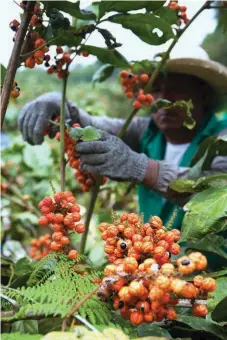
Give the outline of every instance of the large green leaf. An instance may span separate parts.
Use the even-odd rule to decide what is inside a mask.
[[[24,149],[23,152],[23,159],[25,164],[32,169],[35,175],[39,177],[46,176],[49,172],[50,168],[53,164],[53,160],[51,157],[51,151],[50,146],[46,143],[44,143],[41,145],[32,146],[27,144]]]
[[[101,62],[110,64],[114,66],[121,67],[129,67],[130,65],[128,61],[126,60],[124,56],[120,54],[117,50],[110,50],[106,48],[102,48],[88,45],[86,45],[82,47],[82,51],[86,51],[90,54],[95,55]]]
[[[79,140],[79,139],[85,142],[88,141],[92,141],[100,139],[102,136],[102,132],[94,127],[90,126],[88,126],[84,128],[78,128],[78,127],[70,129],[70,137],[74,139],[75,140]]]
[[[39,334],[21,334],[18,332],[14,333],[5,333],[1,334],[1,339],[4,340],[41,340],[43,337],[43,335]]]
[[[121,24],[124,28],[129,29],[143,41],[149,44],[154,45],[159,45],[164,43],[170,39],[175,37],[171,27],[166,21],[161,18],[149,13],[142,14],[141,12],[137,14],[118,15],[111,17],[111,21],[115,23]]]
[[[214,311],[219,302],[223,300],[223,299],[227,297],[227,275],[226,277],[222,277],[217,279],[216,281],[217,287],[214,292],[209,293],[209,297],[207,302],[209,311]],[[227,321],[227,318],[226,320],[223,321]]]
[[[159,8],[162,7],[165,2],[166,1],[102,1],[98,4],[99,8],[99,18],[101,18],[105,13],[113,11],[120,12],[126,12],[139,9],[146,8],[147,11],[154,11]]]
[[[177,179],[177,180],[172,181],[169,186],[170,189],[175,191],[179,193],[193,193],[195,191],[194,188],[194,181],[181,179]]]
[[[160,8],[154,11],[154,15],[156,15],[160,17],[171,25],[176,24],[178,24],[177,23],[179,19],[176,12],[167,7],[160,7]]]
[[[220,326],[207,320],[201,318],[190,316],[188,316],[178,315],[177,321],[181,322],[189,326],[194,329],[211,333],[215,335],[219,338],[225,340],[227,339],[227,331]]]
[[[218,156],[226,156],[227,154],[227,137],[225,136],[217,138],[218,137],[211,136],[209,137],[208,137],[200,144],[199,148],[190,165],[192,167],[189,172],[189,177],[192,178],[198,177],[199,174],[203,171],[209,170],[211,166],[213,159]]]
[[[227,192],[226,188],[210,188],[195,195],[185,206],[186,213],[184,217],[182,226],[181,231],[181,240],[185,241],[189,240],[194,241],[200,240],[202,237],[211,232],[220,232],[223,228],[218,222],[222,219],[227,217]]]
[[[219,302],[216,306],[212,313],[211,314],[213,320],[217,322],[227,322],[227,296]]]
[[[34,262],[25,257],[26,258],[22,258],[16,262],[15,267],[15,274],[18,276],[24,275],[24,274],[29,272],[32,271],[32,270],[34,266]]]
[[[152,336],[159,337],[163,337],[166,339],[170,338],[170,335],[167,330],[164,329],[156,325],[150,324],[143,324],[137,327],[137,331],[139,336],[144,338],[145,337],[154,337]]]
[[[201,191],[206,189],[210,187],[218,188],[222,188],[227,187],[227,174],[216,174],[211,176],[203,177],[199,178],[194,185],[194,189],[197,191]]]
[[[57,38],[53,41],[53,44],[62,46],[75,47],[79,45],[81,43],[82,37],[78,36],[77,33],[79,31],[74,28],[71,27],[66,31],[62,29],[58,29],[51,33],[55,34],[52,36]]]
[[[1,64],[0,63],[0,67],[1,81],[1,85],[0,83],[1,87],[3,85],[6,72],[6,68]]]
[[[191,242],[187,243],[187,248],[189,249],[203,251],[209,252],[220,256],[226,259],[227,259],[227,240],[223,237],[218,235],[212,234],[207,234],[207,235],[198,241],[196,242]]]
[[[102,82],[104,81],[112,75],[114,70],[114,66],[107,64],[102,66],[101,66],[94,74],[92,78],[92,83],[95,84],[97,82]]]
[[[19,332],[21,334],[27,333],[32,334],[37,334],[39,333],[38,328],[38,321],[36,320],[25,320],[21,321],[18,321],[13,323],[12,330],[12,332]]]
[[[44,5],[49,9],[54,8],[66,13],[67,13],[76,18],[84,20],[94,20],[96,19],[96,15],[90,11],[82,10],[80,8],[80,1],[75,2],[65,1],[43,1]]]

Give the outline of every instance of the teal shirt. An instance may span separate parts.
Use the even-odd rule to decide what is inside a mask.
[[[140,212],[144,214],[144,220],[146,223],[151,215],[158,215],[163,221],[164,225],[166,225],[176,210],[177,214],[171,227],[180,229],[184,213],[183,209],[167,201],[163,206],[163,198],[148,188],[142,185],[138,187],[139,204]],[[210,119],[203,124],[198,132],[191,142],[190,145],[185,152],[179,165],[183,167],[188,167],[190,164],[197,150],[199,145],[206,137],[214,135],[215,136],[227,127],[227,115],[224,115],[219,119],[213,114]],[[148,127],[145,131],[141,143],[141,152],[145,153],[150,158],[154,160],[163,160],[166,146],[166,142],[163,135],[154,125],[151,121]]]

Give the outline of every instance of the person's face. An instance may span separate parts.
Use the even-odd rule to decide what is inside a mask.
[[[186,75],[170,74],[166,80],[159,79],[154,86],[154,91],[152,94],[156,100],[161,98],[166,99],[172,102],[179,100],[183,100],[187,101],[191,98],[194,106],[192,113],[193,118],[195,119],[197,124],[201,124],[203,118],[202,105],[202,101],[201,90],[199,84],[195,79],[191,77]],[[185,119],[185,113],[178,107],[166,110],[161,109],[152,115],[152,118],[159,129],[164,133],[172,132],[176,130],[182,129],[183,124]]]

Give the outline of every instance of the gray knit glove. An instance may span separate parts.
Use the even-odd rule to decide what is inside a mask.
[[[146,155],[137,153],[133,151],[119,138],[104,132],[102,139],[97,141],[81,142],[77,144],[76,149],[79,152],[81,161],[82,161],[81,168],[90,172],[99,174],[118,181],[129,181],[138,183],[142,182],[145,176],[148,164],[148,159]]]
[[[36,99],[31,102],[27,103],[23,108],[19,114],[18,122],[19,128],[22,134],[24,140],[33,145],[42,143],[44,139],[43,133],[47,130],[49,137],[53,138],[56,134],[59,129],[58,127],[49,122],[49,120],[53,120],[60,115],[61,101],[61,93],[51,92],[40,96]],[[76,105],[69,101],[67,101],[65,111],[66,123],[71,124],[76,123],[80,123],[82,127],[90,124],[90,118],[88,114],[82,110],[77,108]]]

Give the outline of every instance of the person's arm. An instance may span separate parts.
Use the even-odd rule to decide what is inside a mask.
[[[175,204],[182,206],[190,199],[191,195],[188,195],[188,199],[182,196],[175,193],[168,189],[169,184],[174,180],[179,179],[189,179],[189,167],[181,167],[170,163],[165,161],[156,161],[149,159],[148,162],[148,167],[142,184],[160,195],[164,198],[170,201]],[[201,173],[201,177],[206,176],[222,173],[227,173],[227,156],[216,156],[211,165],[211,169],[207,171],[204,171]]]

